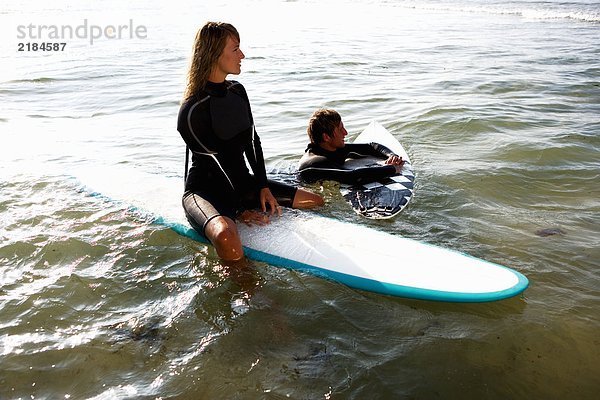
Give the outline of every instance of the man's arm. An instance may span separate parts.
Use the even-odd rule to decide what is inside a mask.
[[[387,147],[383,145],[373,142],[365,144],[349,144],[345,146],[348,152],[348,156],[352,158],[353,155],[360,156],[371,156],[379,158],[385,160],[384,164],[389,165],[403,165],[404,161],[401,157],[397,155],[391,150]]]
[[[395,175],[399,172],[399,167],[392,165],[387,165],[354,169],[345,169],[329,161],[324,157],[313,157],[312,162],[300,164],[300,177],[307,182],[315,182],[321,180],[332,180],[347,184],[357,184],[374,181]]]
[[[395,153],[387,147],[383,145],[373,142],[369,143],[365,143],[355,144],[357,143],[346,144],[345,148],[349,155],[352,154],[356,154],[360,156],[371,156],[376,157],[382,159],[387,159],[391,156],[395,156]]]

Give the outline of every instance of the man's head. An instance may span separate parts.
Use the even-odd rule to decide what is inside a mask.
[[[344,139],[347,134],[347,132],[343,125],[343,124],[340,114],[334,110],[330,109],[320,109],[315,111],[311,117],[307,130],[311,143],[318,145],[324,149],[332,151],[344,147]]]

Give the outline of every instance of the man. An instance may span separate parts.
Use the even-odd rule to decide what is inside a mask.
[[[319,109],[312,114],[307,130],[310,142],[299,164],[300,177],[307,182],[313,182],[321,180],[333,180],[348,184],[357,184],[375,181],[398,174],[402,170],[403,159],[386,147],[377,143],[359,144],[345,144],[345,137],[347,133],[339,113],[331,109]],[[385,165],[353,169],[344,167],[346,160],[362,158],[371,156],[385,160]]]

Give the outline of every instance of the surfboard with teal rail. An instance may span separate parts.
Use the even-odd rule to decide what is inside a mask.
[[[272,218],[271,223],[265,226],[238,225],[246,255],[251,259],[267,263],[271,265],[300,271],[335,281],[353,288],[393,296],[444,302],[485,302],[501,300],[518,295],[528,287],[528,278],[515,270],[455,251],[401,236],[380,231],[358,223],[351,223],[321,216],[314,212],[285,209],[281,217]],[[186,221],[181,204],[182,178],[169,178],[133,169],[94,168],[78,170],[77,178],[89,195],[100,196],[151,216],[154,223],[165,226],[192,240],[205,241]]]

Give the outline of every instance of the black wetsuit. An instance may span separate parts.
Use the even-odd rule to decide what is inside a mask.
[[[299,167],[300,177],[307,182],[313,182],[321,180],[334,180],[342,183],[351,184],[356,184],[376,181],[396,174],[396,168],[392,165],[386,165],[353,169],[345,168],[344,165],[347,159],[356,159],[371,156],[379,158],[383,160],[394,154],[391,150],[384,146],[376,143],[362,144],[347,144],[342,148],[337,149],[334,151],[328,151],[315,144],[310,143],[299,163]]]
[[[234,219],[242,210],[259,207],[259,194],[261,189],[268,187],[281,205],[291,206],[296,189],[267,179],[261,143],[255,130],[250,105],[246,91],[240,83],[233,81],[226,81],[219,84],[208,82],[205,89],[187,99],[180,108],[177,128],[192,153],[192,164],[186,180],[183,204],[188,219],[194,228],[204,235],[204,227],[212,218],[221,215]],[[245,154],[253,173],[249,172],[244,159]]]

